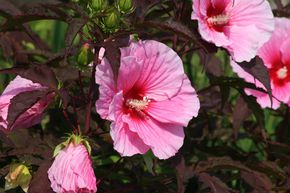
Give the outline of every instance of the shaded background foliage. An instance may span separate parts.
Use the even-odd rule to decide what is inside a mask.
[[[290,118],[289,108],[285,105],[275,111],[268,109],[261,109],[254,98],[244,93],[244,88],[255,88],[253,84],[246,83],[232,72],[227,52],[203,41],[197,31],[197,23],[190,20],[191,8],[191,0],[135,0],[135,9],[131,14],[122,16],[116,29],[109,29],[102,26],[109,13],[94,14],[86,5],[86,1],[79,2],[50,0],[45,1],[35,0],[24,1],[20,0],[0,0],[0,83],[1,92],[12,78],[17,74],[47,86],[59,96],[48,110],[41,124],[28,129],[14,131],[7,135],[0,132],[0,192],[4,192],[5,177],[9,168],[9,164],[16,161],[24,162],[30,166],[33,176],[29,189],[31,193],[47,193],[52,192],[46,173],[52,162],[52,153],[55,146],[64,140],[62,138],[72,131],[72,127],[80,127],[83,133],[88,136],[92,147],[92,156],[95,173],[100,182],[98,186],[98,192],[114,193],[127,192],[176,192],[181,193],[204,192],[223,193],[246,192],[261,193],[274,192],[285,193],[290,191],[290,148],[289,144]],[[192,120],[185,130],[186,136],[183,147],[175,157],[164,161],[156,159],[150,152],[145,155],[139,155],[129,158],[122,158],[113,149],[109,131],[109,123],[101,119],[94,109],[94,101],[99,97],[92,73],[97,62],[97,57],[80,64],[78,56],[83,45],[87,42],[97,53],[101,46],[110,51],[105,55],[110,61],[116,77],[118,70],[118,48],[127,45],[130,34],[137,34],[142,39],[154,39],[165,43],[173,48],[183,60],[185,70],[193,86],[197,89],[201,104],[201,109],[198,117]],[[274,14],[280,17],[290,17],[290,2],[276,0],[271,2]],[[252,70],[244,63],[244,68],[253,74],[267,86],[269,79],[265,74],[258,58],[252,61]],[[14,113],[10,118],[15,121],[18,109],[11,109]],[[6,192],[22,192],[21,188]],[[32,105],[27,101],[26,109]],[[33,99],[34,96],[32,92],[28,97]],[[93,65],[86,65],[94,60]]]

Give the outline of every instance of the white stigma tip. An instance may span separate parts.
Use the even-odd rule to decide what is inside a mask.
[[[283,66],[285,67],[281,68],[277,71],[277,75],[279,79],[283,79],[287,77],[288,70],[286,66]]]

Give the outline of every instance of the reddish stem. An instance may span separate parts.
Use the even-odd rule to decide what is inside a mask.
[[[91,110],[93,102],[94,94],[95,84],[95,77],[96,67],[100,62],[98,57],[99,49],[96,49],[95,47],[95,53],[96,55],[93,63],[93,67],[91,77],[89,92],[89,101],[87,105],[86,112],[86,118],[84,131],[84,135],[88,134],[90,128],[91,114]]]
[[[69,124],[73,131],[73,133],[77,133],[77,130],[74,126],[70,120],[68,115],[65,109],[63,109],[63,114],[68,124]]]

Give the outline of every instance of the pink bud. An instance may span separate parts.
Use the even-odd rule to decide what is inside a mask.
[[[48,176],[51,182],[51,186],[54,191],[58,193],[84,193],[82,192],[90,193],[94,193],[97,191],[96,182],[96,178],[92,167],[92,163],[87,150],[85,146],[81,144],[76,144],[70,143],[67,147],[60,151],[56,157],[52,165],[48,171]]]

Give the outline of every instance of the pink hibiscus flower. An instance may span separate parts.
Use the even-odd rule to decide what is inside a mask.
[[[42,119],[43,115],[43,112],[48,106],[52,101],[55,95],[54,93],[50,93],[42,98],[30,108],[26,111],[21,114],[11,126],[9,126],[8,121],[8,115],[9,107],[13,98],[19,94],[25,92],[39,90],[39,91],[46,90],[47,88],[31,81],[27,79],[17,76],[14,80],[9,83],[0,97],[0,130],[6,132],[10,131],[14,129],[23,128],[27,128],[39,123]]]
[[[195,91],[186,75],[185,75],[182,62],[178,55],[170,48],[162,43],[155,41],[150,40],[146,41],[132,42],[129,47],[121,48],[121,57],[119,73],[117,83],[114,82],[112,70],[107,59],[103,59],[101,64],[97,66],[96,75],[96,83],[100,85],[100,97],[96,104],[97,112],[105,119],[112,121],[110,133],[114,142],[114,148],[123,156],[131,156],[135,154],[143,154],[151,149],[156,156],[161,159],[165,159],[174,155],[183,144],[184,136],[183,126],[186,126],[193,116],[197,116],[200,104]]]
[[[87,148],[82,144],[74,144],[73,142],[68,144],[68,146],[61,150],[56,157],[52,165],[48,171],[48,176],[51,183],[51,188],[57,193],[95,193],[97,190],[96,183],[96,179],[89,154]]]
[[[257,54],[257,50],[269,39],[274,29],[274,20],[270,5],[266,0],[193,0],[193,8],[192,19],[198,20],[199,27],[199,31],[203,39],[214,44],[219,47],[222,47],[228,50],[235,61],[240,62],[245,61],[249,61]]]
[[[268,69],[269,75],[270,76],[272,92],[274,97],[273,100],[273,104],[272,108],[276,109],[280,106],[280,102],[288,103],[290,107],[290,46],[290,20],[285,18],[275,18],[275,30],[270,40],[266,43],[259,49],[258,54],[263,60],[264,63]],[[243,78],[248,82],[254,83],[258,87],[262,88],[266,90],[262,84],[251,75],[243,70],[239,65],[232,61],[231,64],[234,70],[239,76]],[[267,107],[271,107],[271,103],[270,98],[268,94],[258,91],[250,89],[246,89],[247,94],[255,96],[257,98],[257,102],[264,108]]]

